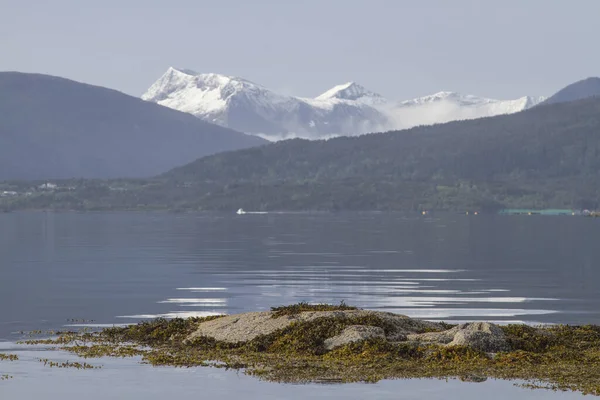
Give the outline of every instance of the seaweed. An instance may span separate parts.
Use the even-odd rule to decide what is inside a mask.
[[[218,317],[179,319],[157,319],[122,328],[108,328],[96,332],[64,333],[57,337],[36,342],[51,344],[85,358],[141,356],[142,362],[157,366],[191,367],[195,366],[240,369],[261,379],[282,382],[376,382],[382,379],[401,378],[444,378],[452,377],[472,382],[483,382],[487,377],[526,381],[527,387],[557,390],[575,390],[587,394],[600,395],[600,327],[591,325],[533,327],[522,325],[510,325],[501,327],[511,350],[494,354],[486,353],[468,347],[418,343],[403,339],[393,324],[375,315],[350,313],[346,315],[326,316],[306,321],[300,320],[267,335],[261,335],[247,342],[233,343],[219,341],[209,337],[197,337],[192,340],[186,340],[200,324]],[[399,341],[395,342],[380,338],[350,343],[328,351],[324,345],[325,340],[339,334],[350,325],[368,325],[382,328],[388,338],[397,337]],[[357,309],[346,305],[311,305],[301,303],[294,305],[274,308],[273,313],[281,316],[319,309],[324,311]],[[449,328],[453,325],[440,325],[440,329]],[[32,339],[28,344],[37,344]]]
[[[18,356],[13,354],[6,354],[0,353],[0,361],[15,361],[19,360]]]
[[[274,307],[270,308],[273,313],[272,318],[278,318],[284,316],[290,316],[297,315],[303,312],[328,311],[340,311],[357,310],[358,308],[354,306],[349,306],[342,300],[339,305],[334,305],[322,303],[316,304],[312,304],[305,302],[300,302],[295,304],[284,306]]]

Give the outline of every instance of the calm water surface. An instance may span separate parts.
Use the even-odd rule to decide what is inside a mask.
[[[434,320],[463,321],[484,319],[504,322],[600,324],[600,245],[600,220],[577,217],[512,217],[437,215],[411,218],[400,214],[308,214],[224,215],[137,213],[17,213],[0,215],[0,339],[8,346],[20,337],[18,330],[54,329],[92,319],[94,325],[129,323],[145,318],[244,312],[301,301],[338,303],[342,300],[365,308],[386,310]],[[235,374],[205,370],[193,370],[197,378],[212,383],[218,393],[220,380],[235,381],[240,391],[257,389],[257,397],[283,386],[256,382]],[[337,385],[334,392],[349,398],[349,393],[372,394],[398,384],[414,393],[431,387],[429,381],[404,381],[362,386],[357,392]],[[23,394],[34,389],[24,384],[28,373],[39,381],[45,375],[32,366],[18,372],[19,379],[0,383],[0,394],[7,389]],[[123,393],[147,379],[157,373],[155,369],[138,369],[120,389]],[[308,396],[313,384],[300,389],[286,385],[278,399]],[[163,377],[180,381],[186,374],[158,368]],[[474,396],[494,384],[514,390],[504,382],[475,385]],[[537,393],[518,389],[519,398],[538,398]],[[458,384],[448,383],[440,394]],[[467,394],[471,385],[460,384]]]

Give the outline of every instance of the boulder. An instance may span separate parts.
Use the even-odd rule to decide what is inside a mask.
[[[408,335],[407,339],[410,341],[415,341],[423,343],[432,343],[449,346],[464,346],[485,352],[493,353],[501,351],[508,351],[509,347],[502,329],[497,325],[486,322],[475,322],[461,324],[447,331]]]
[[[351,343],[371,339],[384,339],[386,338],[384,330],[379,327],[359,325],[354,325],[346,328],[338,335],[328,339],[324,343],[326,349],[329,350]]]
[[[457,345],[470,347],[477,350],[493,353],[503,351],[508,351],[509,347],[502,329],[497,325],[485,322],[474,322],[476,323],[471,323],[459,325],[453,340],[447,346],[457,346]]]

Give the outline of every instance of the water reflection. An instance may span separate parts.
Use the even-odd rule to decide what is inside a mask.
[[[201,316],[257,310],[299,301],[347,303],[435,320],[465,321],[482,319],[505,323],[600,323],[600,247],[595,243],[600,235],[600,225],[595,220],[580,218],[555,218],[442,216],[433,218],[408,218],[399,214],[275,215],[177,215],[142,213],[87,214],[18,213],[0,215],[0,304],[8,304],[0,315],[0,351],[17,353],[25,361],[11,364],[9,372],[16,379],[0,383],[0,398],[33,398],[52,393],[53,397],[156,399],[168,396],[204,396],[210,398],[399,398],[399,392],[405,399],[470,398],[568,399],[580,395],[521,390],[508,382],[489,381],[482,384],[420,380],[381,382],[375,385],[299,386],[268,384],[231,372],[208,369],[168,369],[140,366],[133,360],[100,360],[104,368],[96,371],[66,371],[45,369],[37,360],[43,353],[11,344],[23,330],[121,325],[148,318]],[[71,319],[96,320],[92,323],[71,323]],[[69,357],[73,355],[58,353],[51,358]]]
[[[363,307],[404,313],[416,317],[459,321],[481,319],[535,323],[600,323],[600,293],[596,283],[600,278],[600,249],[593,240],[600,235],[600,223],[584,218],[471,217],[451,215],[417,218],[394,214],[382,214],[204,215],[177,215],[145,213],[84,214],[18,213],[0,215],[0,274],[0,302],[13,305],[0,319],[0,338],[10,338],[13,331],[43,328],[58,328],[71,318],[93,319],[105,324],[162,316],[207,315],[255,310],[300,301],[337,303],[343,301]]]
[[[243,287],[250,287],[261,298],[282,297],[311,302],[344,300],[370,308],[405,313],[411,316],[435,320],[446,319],[459,319],[463,321],[485,318],[512,318],[518,316],[534,316],[557,314],[558,310],[541,308],[514,308],[520,304],[531,303],[540,304],[557,301],[561,299],[546,297],[518,297],[510,295],[511,289],[498,287],[483,278],[465,278],[470,271],[463,269],[388,269],[341,266],[337,265],[315,266],[292,266],[286,265],[276,269],[256,269],[248,272],[244,271],[215,272],[210,275],[225,287],[217,289],[225,296],[232,292],[234,296],[243,296]],[[160,301],[185,307],[213,308],[215,314],[219,313],[215,308],[228,306],[228,298],[191,298],[172,298]],[[188,290],[193,293],[209,292],[212,297],[214,288],[199,290],[195,288],[180,288],[176,290]],[[502,304],[506,309],[484,307],[486,303]],[[447,288],[449,284],[465,288]],[[198,315],[206,315],[206,311],[199,311]],[[539,323],[531,318],[527,323]],[[477,288],[472,290],[467,283]]]

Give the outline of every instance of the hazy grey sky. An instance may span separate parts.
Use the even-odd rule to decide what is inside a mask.
[[[525,95],[548,95],[566,84],[585,77],[600,75],[600,0],[200,0],[161,1],[147,0],[0,0],[0,69],[51,74],[117,89],[139,97],[169,66],[241,76],[282,92],[304,96],[314,96],[337,84],[353,80],[392,99],[405,99],[447,90],[500,98],[514,98]]]

